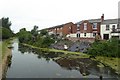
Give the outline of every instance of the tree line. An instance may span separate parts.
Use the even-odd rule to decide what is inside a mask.
[[[17,34],[18,38],[20,43],[25,43],[35,46],[40,47],[44,47],[42,48],[49,47],[53,42],[54,44],[54,40],[49,34],[48,36],[48,32],[45,30],[38,30],[38,26],[35,25],[31,31],[27,31],[26,28],[24,28],[20,29],[20,30]]]

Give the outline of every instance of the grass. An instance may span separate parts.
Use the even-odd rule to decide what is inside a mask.
[[[100,61],[101,62],[101,64],[97,65],[98,67],[104,67],[104,65],[107,66],[111,67],[113,69],[116,71],[117,74],[120,74],[120,63],[119,62],[120,62],[120,58],[113,58],[113,57],[103,57],[103,56],[96,56],[96,59],[92,59],[96,61]],[[89,58],[90,55],[87,54],[81,53],[80,52],[71,52],[71,51],[65,51],[66,50],[48,49],[48,48],[39,48],[39,47],[36,47],[28,44],[23,43],[23,45],[28,46],[33,48],[40,49],[45,51],[62,52],[66,54],[78,54],[78,56],[72,56],[72,58]],[[104,63],[102,64],[102,63]],[[105,64],[103,65],[103,64]]]
[[[116,71],[116,73],[120,74],[120,58],[107,57],[97,56],[95,60],[94,58],[95,61],[99,61],[105,65],[110,67]]]
[[[89,56],[89,55],[82,53],[78,52],[74,52],[62,50],[53,49],[45,48],[36,47],[28,44],[22,43],[23,45],[28,46],[33,48],[40,49],[44,51],[57,52],[61,52],[65,54],[78,54],[79,56],[78,57],[81,58],[88,58]],[[77,58],[77,57],[76,57],[76,58]]]
[[[7,52],[6,52],[8,48],[9,45],[10,47],[12,38],[9,39],[5,40],[0,42],[0,50],[1,52],[0,57],[2,57],[2,59],[3,59]]]

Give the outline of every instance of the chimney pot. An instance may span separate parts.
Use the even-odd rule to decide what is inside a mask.
[[[102,14],[101,18],[101,22],[105,21],[104,20],[104,14]]]

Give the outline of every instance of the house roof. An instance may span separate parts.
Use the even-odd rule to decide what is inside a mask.
[[[100,17],[99,19],[90,19],[86,21],[89,21],[91,23],[96,23],[101,22],[101,21]],[[76,24],[80,24],[84,21],[86,20],[82,20],[82,21],[76,23]]]
[[[101,24],[118,24],[118,19],[106,19],[108,20],[104,20]]]
[[[63,24],[51,27],[45,29],[49,29],[60,28],[67,24],[71,23],[73,22],[70,22]]]

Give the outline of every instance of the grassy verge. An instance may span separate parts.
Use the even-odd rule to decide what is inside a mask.
[[[6,52],[8,48],[9,45],[10,47],[12,38],[5,40],[0,42],[0,50],[2,54],[0,54],[0,58],[1,56],[2,58],[3,59],[7,52]]]
[[[95,60],[94,58],[95,61],[99,61],[107,66],[108,66],[115,70],[117,74],[120,74],[120,61],[119,63],[120,59],[120,58],[107,57],[97,56]]]
[[[62,50],[53,49],[45,48],[41,48],[33,46],[28,44],[22,43],[23,45],[28,46],[33,48],[40,49],[44,51],[59,52],[62,52],[66,54],[78,54],[79,56],[77,57],[84,58],[88,58],[89,56],[89,55],[82,53],[78,52],[74,52]]]

